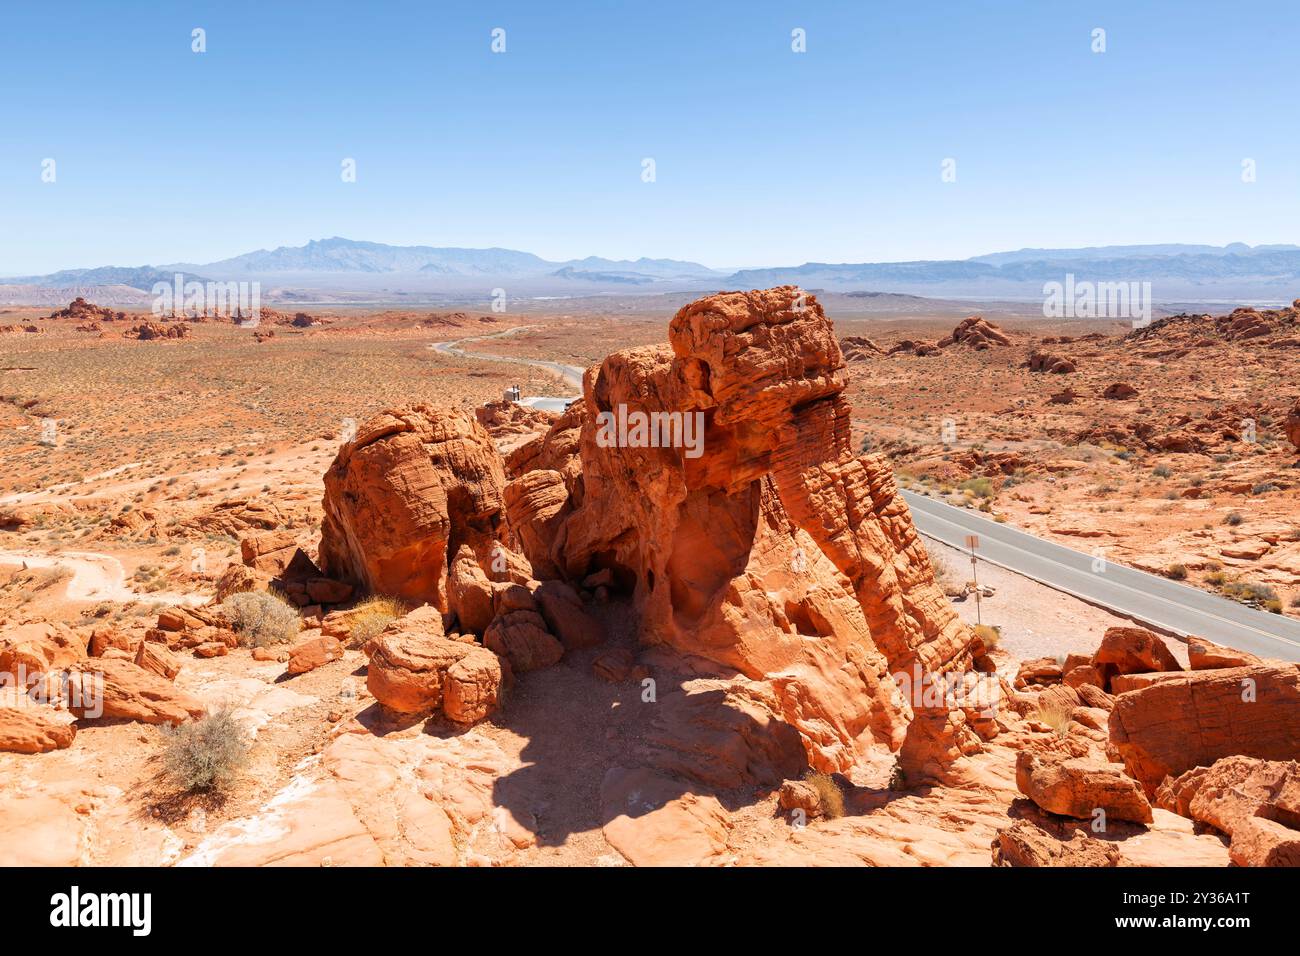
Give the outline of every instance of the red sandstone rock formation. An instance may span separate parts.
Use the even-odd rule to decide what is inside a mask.
[[[810,295],[799,309],[793,287],[713,296],[684,307],[670,324],[670,345],[616,352],[586,374],[583,404],[564,415],[546,436],[513,454],[506,495],[512,526],[534,568],[551,567],[573,582],[605,568],[616,590],[630,595],[643,640],[714,662],[776,687],[779,715],[801,731],[811,765],[830,770],[848,767],[858,742],[900,742],[910,712],[889,675],[915,666],[934,672],[971,665],[970,636],[940,592],[885,459],[853,453],[839,346],[819,304]],[[696,416],[704,431],[698,457],[683,447],[629,447],[602,441],[601,415],[627,415]]]
[[[1101,679],[1099,686],[1107,690],[1111,689],[1111,679],[1117,675],[1166,671],[1181,671],[1181,666],[1158,636],[1146,629],[1134,627],[1112,627],[1105,632],[1101,643],[1091,660],[1092,666]]]
[[[937,343],[940,349],[956,344],[963,344],[979,352],[996,346],[1011,346],[1011,339],[995,324],[991,323],[979,316],[972,316],[965,319],[946,337]]]
[[[1300,726],[1300,665],[1278,663],[1162,675],[1155,682],[1119,695],[1109,720],[1110,740],[1121,756],[1129,773],[1143,784],[1147,792],[1152,794],[1167,776],[1176,776],[1196,766],[1207,766],[1224,757],[1240,754],[1270,760],[1292,760],[1296,755],[1296,728]]]
[[[72,301],[67,308],[50,313],[49,319],[72,319],[94,325],[98,328],[97,323],[103,321],[125,320],[126,316],[124,312],[113,310],[107,307],[101,307],[87,301],[79,296]]]
[[[1284,428],[1287,439],[1300,451],[1300,402],[1298,400],[1285,419]]]
[[[447,576],[450,563],[463,544],[480,564],[488,565],[507,536],[502,494],[505,483],[503,465],[490,436],[471,414],[462,410],[441,410],[423,405],[385,412],[364,424],[355,439],[342,447],[325,477],[324,516],[318,562],[328,575],[362,586],[364,590],[402,598],[414,604],[427,603],[448,612]]]
[[[1231,756],[1192,770],[1163,784],[1156,795],[1159,806],[1213,827],[1231,838],[1230,855],[1233,863],[1242,866],[1300,866],[1300,765],[1293,761],[1277,762],[1242,756]]]

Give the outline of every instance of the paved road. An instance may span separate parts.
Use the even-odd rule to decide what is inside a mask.
[[[465,343],[508,337],[537,326],[524,325],[487,335],[471,337],[449,342],[436,342],[429,347],[441,353],[483,360],[528,365],[544,369],[558,375],[565,384],[576,390],[575,394],[566,397],[544,396],[529,396],[522,399],[521,404],[561,413],[569,401],[580,396],[585,368],[552,361],[489,353],[468,351],[462,347]]]
[[[915,525],[922,534],[964,550],[967,534],[978,534],[980,558],[1060,590],[1148,624],[1183,635],[1194,635],[1261,656],[1300,662],[1300,621],[1258,610],[1167,579],[1108,561],[1095,571],[1096,556],[1062,546],[927,497],[906,491],[902,493],[911,508]]]

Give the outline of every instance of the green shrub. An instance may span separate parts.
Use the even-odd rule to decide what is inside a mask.
[[[164,774],[180,789],[189,792],[225,789],[232,784],[242,769],[247,765],[250,746],[245,730],[234,718],[230,710],[222,708],[198,720],[182,724],[174,728],[164,728],[164,747],[162,757]]]
[[[265,592],[241,592],[229,596],[221,605],[221,610],[244,645],[258,647],[289,642],[299,634],[301,622],[298,610],[276,594]]]

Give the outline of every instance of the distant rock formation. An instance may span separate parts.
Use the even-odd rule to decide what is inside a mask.
[[[1011,340],[999,327],[980,316],[972,316],[965,319],[946,337],[937,343],[940,349],[956,344],[965,345],[977,351],[991,348],[1012,345]]]

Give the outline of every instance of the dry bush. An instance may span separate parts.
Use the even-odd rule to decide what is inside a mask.
[[[223,707],[198,720],[182,724],[174,728],[164,728],[163,771],[167,778],[185,792],[221,790],[230,786],[247,763],[250,747],[246,733],[227,708]]]
[[[844,815],[844,804],[843,795],[838,785],[830,775],[819,771],[812,771],[804,778],[807,783],[811,785],[818,794],[819,802],[823,815],[828,819],[838,819]]]
[[[1045,705],[1040,704],[1035,710],[1035,719],[1051,728],[1059,738],[1067,736],[1073,708],[1059,701],[1055,701]]]
[[[1001,637],[1000,629],[996,626],[979,624],[973,628],[975,635],[980,638],[987,653],[991,653],[996,650],[1000,643]]]
[[[351,614],[348,646],[354,649],[359,648],[383,631],[388,624],[406,614],[408,609],[400,600],[386,596],[373,596],[358,604]]]
[[[301,622],[298,610],[278,595],[267,592],[241,592],[230,596],[219,606],[244,645],[256,647],[289,642],[299,634]]]

